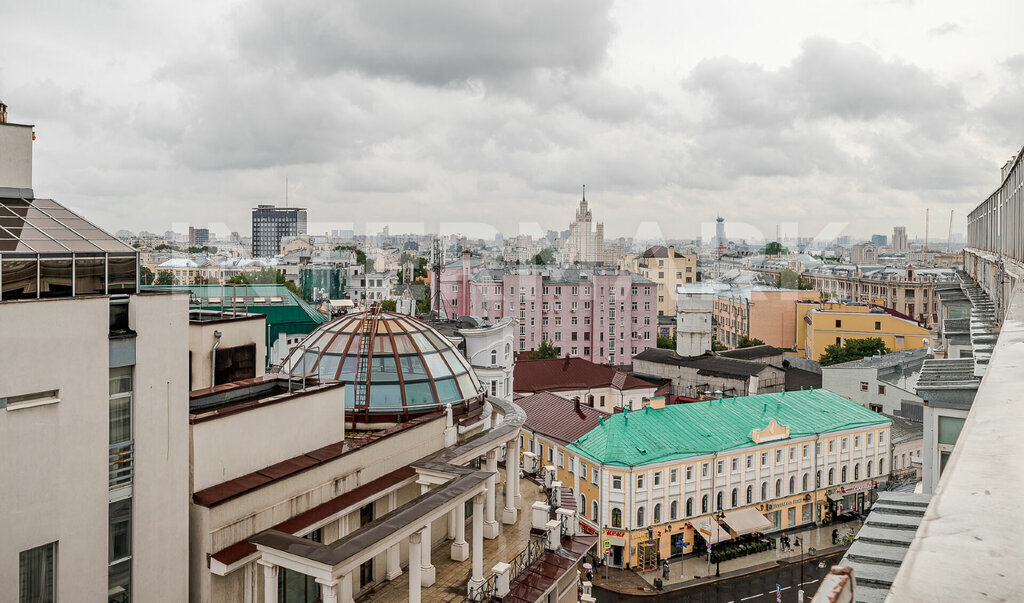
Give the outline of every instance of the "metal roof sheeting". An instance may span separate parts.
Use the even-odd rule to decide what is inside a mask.
[[[889,424],[892,420],[827,390],[809,390],[766,394],[669,406],[659,409],[647,407],[640,411],[612,415],[567,448],[606,465],[634,466],[756,446],[751,437],[752,431],[764,429],[772,418],[790,430],[790,438],[868,426]]]

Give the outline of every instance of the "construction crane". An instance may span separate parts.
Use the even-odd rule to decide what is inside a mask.
[[[947,242],[947,253],[952,253],[951,246],[952,231],[953,219],[954,210],[951,210],[950,215],[949,228]]]

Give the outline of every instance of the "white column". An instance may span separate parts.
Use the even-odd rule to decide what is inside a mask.
[[[475,496],[473,500],[473,541],[471,549],[472,557],[472,572],[469,586],[472,588],[478,587],[484,583],[482,571],[483,559],[483,527],[484,523],[483,518],[486,495],[483,492]]]
[[[451,552],[450,556],[453,561],[464,561],[469,558],[469,546],[466,540],[465,533],[465,518],[464,505],[460,504],[454,511],[456,518],[454,528],[455,534],[453,543],[451,545]]]
[[[421,565],[415,561],[421,557],[421,544],[422,536],[421,532],[413,532],[409,538],[409,584],[408,599],[409,603],[420,603],[421,599]]]
[[[341,575],[339,587],[340,592],[339,597],[340,603],[354,603],[352,584],[352,573],[351,572]]]
[[[512,447],[512,453],[511,462],[513,463],[511,473],[514,491],[514,506],[519,507],[523,504],[520,492],[520,485],[519,476],[521,468],[521,462],[520,458],[521,450],[520,448],[519,435],[513,440]]]
[[[421,548],[421,578],[422,586],[428,587],[434,584],[436,577],[436,571],[431,560],[432,536],[431,524],[429,522],[422,531],[423,541]],[[429,491],[429,484],[424,482],[420,482],[422,496]],[[410,564],[412,564],[412,557],[410,557]]]
[[[278,566],[274,564],[260,560],[258,563],[263,566],[264,584],[264,603],[278,603]]]
[[[495,519],[495,515],[497,468],[497,458],[496,449],[490,449],[486,455],[486,470],[493,473],[487,480],[487,485],[485,515],[484,521],[483,536],[488,539],[495,539],[500,533],[500,526]]]
[[[518,480],[518,472],[516,467],[518,458],[518,438],[507,444],[506,449],[506,472],[504,488],[505,502],[502,521],[505,524],[513,524],[517,521],[518,515],[515,500],[515,487]]]
[[[456,534],[456,521],[462,516],[460,513],[461,509],[454,509],[448,513],[448,518],[446,535],[448,539],[455,540]]]
[[[320,584],[321,596],[321,603],[337,603],[338,599],[337,590],[337,581],[324,581],[320,579],[316,579],[316,583]]]
[[[390,581],[398,577],[402,574],[400,563],[400,544],[397,543],[388,548],[386,558],[386,579]]]

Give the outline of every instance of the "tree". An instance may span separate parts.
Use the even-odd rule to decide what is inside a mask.
[[[540,346],[531,354],[530,358],[531,360],[544,359],[552,359],[560,357],[560,348],[553,346],[546,340],[542,340]]]
[[[287,280],[281,272],[269,267],[265,267],[255,272],[243,272],[228,279],[227,284],[276,284],[285,286],[288,290],[301,298],[301,292],[295,284]]]
[[[397,310],[397,300],[381,300],[381,308],[383,311],[394,312]]]
[[[154,250],[179,250],[179,249],[176,245],[166,244],[161,244],[154,247]]]
[[[555,263],[555,257],[553,249],[549,248],[546,248],[542,250],[532,258],[531,263],[538,265],[550,265]]]
[[[674,350],[676,347],[674,338],[670,337],[657,336],[657,347],[659,348],[670,349]]]
[[[756,346],[765,345],[765,342],[757,338],[750,338],[746,336],[742,336],[737,343],[737,348],[744,348]]]
[[[842,346],[835,344],[827,346],[824,353],[820,357],[818,361],[823,367],[856,360],[873,355],[877,353],[886,354],[890,352],[881,338],[872,337],[857,339],[846,339]]]
[[[814,285],[801,278],[798,273],[788,268],[781,271],[776,284],[780,288],[789,289],[812,290]]]
[[[154,282],[155,285],[173,285],[177,284],[177,280],[174,276],[172,272],[167,270],[162,270],[158,272],[158,273]]]
[[[763,255],[781,255],[788,254],[788,250],[782,246],[780,242],[774,241],[768,243],[762,248],[761,253]]]
[[[723,351],[728,349],[727,347],[719,343],[718,342],[715,338],[712,338],[712,351]]]
[[[420,300],[417,301],[416,310],[418,314],[425,314],[431,311],[432,307],[431,301],[431,297],[429,289],[425,288],[423,296]]]
[[[354,246],[348,245],[339,245],[334,248],[335,251],[342,250],[349,250],[354,252],[356,256],[356,260],[358,264],[366,264],[366,257],[365,253],[361,250]]]
[[[152,270],[147,267],[140,267],[140,281],[142,285],[150,285],[154,284],[155,276]]]

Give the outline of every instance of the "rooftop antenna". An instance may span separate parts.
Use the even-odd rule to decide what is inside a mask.
[[[287,209],[289,202],[289,181],[287,177],[286,178],[286,188],[285,203]]]
[[[924,245],[924,251],[927,255],[928,251],[929,226],[930,208],[926,208],[926,231]]]
[[[954,210],[951,210],[950,215],[949,229],[948,233],[947,244],[947,253],[951,253],[951,244],[952,230],[953,218]]]

